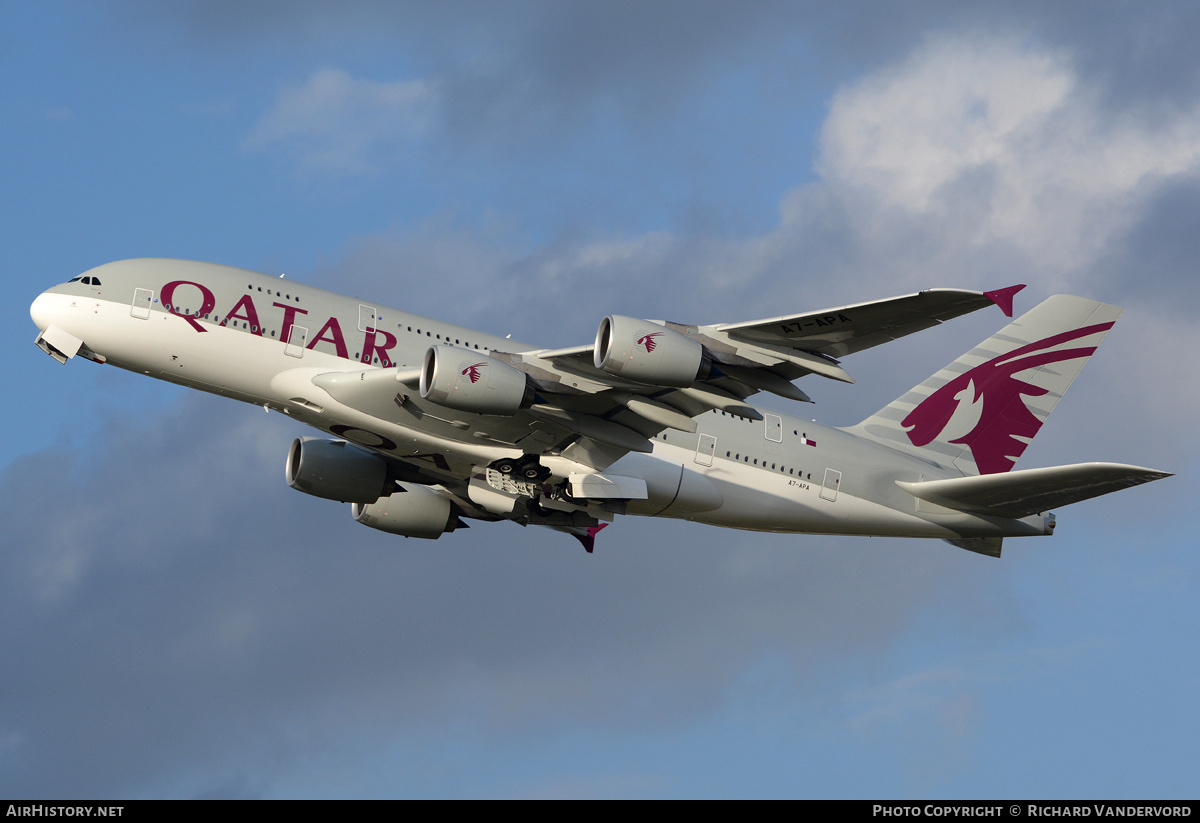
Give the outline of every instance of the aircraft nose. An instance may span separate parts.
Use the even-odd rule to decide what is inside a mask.
[[[44,331],[51,325],[54,313],[53,298],[48,292],[44,292],[37,297],[30,306],[30,314],[33,321],[40,331]]]

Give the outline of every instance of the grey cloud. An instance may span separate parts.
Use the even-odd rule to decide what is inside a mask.
[[[767,53],[783,58],[804,51],[820,58],[803,64],[824,83],[837,79],[828,72],[858,72],[890,61],[911,48],[931,31],[964,30],[1015,33],[1051,45],[1062,44],[1082,56],[1084,71],[1117,100],[1158,99],[1180,102],[1192,98],[1199,78],[1192,42],[1200,26],[1200,11],[1182,1],[1135,7],[1117,0],[1083,3],[997,2],[966,5],[938,0],[900,5],[888,2],[860,3],[848,8],[821,3],[758,2],[734,8],[727,3],[668,0],[653,3],[459,2],[429,3],[361,0],[331,6],[319,1],[193,2],[164,5],[143,0],[128,0],[111,5],[114,22],[136,32],[151,24],[175,31],[186,41],[207,49],[234,50],[276,40],[307,47],[392,37],[430,66],[471,66],[462,76],[490,74],[503,79],[479,87],[527,98],[569,107],[613,95],[656,102],[679,100],[680,92],[694,91],[708,67],[752,62]],[[487,93],[480,93],[476,105],[489,106]]]
[[[0,790],[11,796],[269,795],[278,781],[355,739],[357,752],[406,740],[468,736],[483,742],[553,733],[563,722],[607,730],[670,729],[709,710],[749,664],[768,654],[790,661],[802,692],[828,674],[833,661],[885,647],[938,587],[982,572],[942,545],[733,534],[679,523],[623,520],[603,534],[596,556],[587,556],[566,536],[503,524],[483,524],[430,543],[389,537],[354,525],[343,507],[284,489],[280,468],[294,424],[227,401],[192,396],[164,416],[112,422],[109,442],[86,454],[36,453],[11,465],[0,480],[5,536],[0,653],[7,663],[0,689]],[[837,594],[848,586],[875,592],[870,607]]]
[[[1190,321],[1200,309],[1200,280],[1197,276],[1197,267],[1200,260],[1200,179],[1184,178],[1166,182],[1148,195],[1148,199],[1137,223],[1131,230],[1126,241],[1112,250],[1095,273],[1096,280],[1103,284],[1124,284],[1122,290],[1136,290],[1139,297],[1159,312]]]

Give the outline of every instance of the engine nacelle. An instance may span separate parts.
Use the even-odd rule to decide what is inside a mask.
[[[687,387],[695,382],[704,364],[703,346],[695,340],[659,324],[624,316],[610,315],[602,320],[597,333],[594,351],[594,363],[597,368],[629,380],[656,386]]]
[[[436,345],[429,348],[425,355],[420,375],[419,389],[421,397],[443,406],[474,413],[496,415],[512,415],[524,404],[530,394],[525,373],[492,357],[453,347]]]
[[[343,502],[362,503],[374,503],[389,489],[387,464],[382,458],[355,448],[346,442],[304,437],[295,439],[289,451],[285,472],[288,485],[294,489],[319,497]]]
[[[356,522],[389,533],[410,537],[436,539],[442,534],[454,530],[459,524],[452,512],[450,500],[427,487],[416,484],[400,483],[403,492],[398,489],[390,496],[368,504],[352,503],[352,513]]]

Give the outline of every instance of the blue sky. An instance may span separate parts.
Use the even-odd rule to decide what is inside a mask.
[[[153,3],[128,1],[62,7],[14,1],[0,6],[3,292],[0,315],[12,378],[0,475],[4,530],[0,612],[0,795],[41,797],[537,796],[1195,797],[1198,730],[1197,447],[1200,167],[1200,14],[1191,5],[863,3],[845,8],[803,3]],[[395,538],[354,525],[344,507],[296,494],[281,482],[285,451],[299,427],[279,416],[81,361],[61,367],[36,349],[27,307],[40,290],[106,261],[135,256],[181,256],[259,269],[548,346],[588,341],[605,313],[716,323],[833,306],[935,286],[993,288],[1025,281],[1018,311],[1062,290],[1124,305],[1126,313],[1021,461],[1023,467],[1106,459],[1176,471],[1173,479],[1061,510],[1053,539],[1010,540],[999,562],[926,541],[761,535],[626,518],[602,534],[594,557],[560,534],[488,523],[429,542]],[[846,361],[857,384],[803,385],[818,403],[799,412],[839,426],[857,422],[1001,326],[987,311]]]

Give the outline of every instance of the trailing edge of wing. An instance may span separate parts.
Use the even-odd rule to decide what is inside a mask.
[[[833,357],[840,357],[899,338],[994,304],[1011,316],[1012,298],[1023,286],[1012,286],[989,292],[939,288],[902,296],[802,314],[738,323],[718,324],[710,328],[739,340],[777,346],[784,345]]]
[[[924,482],[896,481],[897,485],[922,500],[962,511],[1009,518],[1020,518],[1170,476],[1170,473],[1130,465],[1111,463],[1084,463]]]

